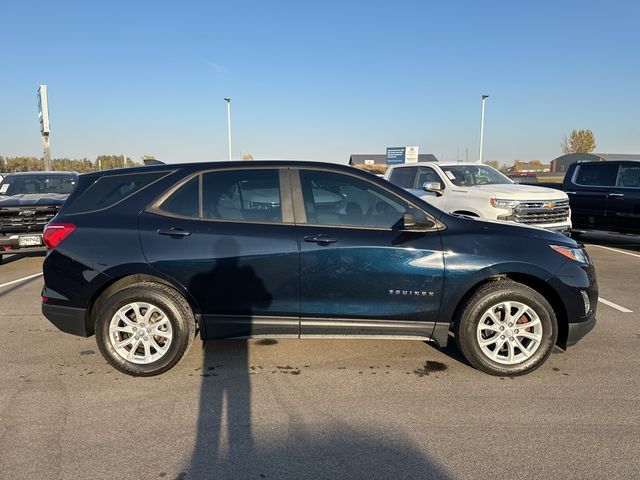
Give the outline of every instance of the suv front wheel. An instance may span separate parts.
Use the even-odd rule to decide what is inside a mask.
[[[149,376],[156,375],[168,370],[178,363],[190,347],[195,334],[195,320],[190,307],[184,298],[175,290],[167,286],[150,282],[141,282],[127,287],[117,292],[104,303],[98,314],[96,322],[96,340],[101,353],[112,366],[127,374],[135,376]]]
[[[501,376],[513,376],[525,374],[537,368],[548,358],[557,339],[557,319],[551,306],[540,293],[525,285],[509,280],[500,280],[483,285],[465,303],[457,320],[455,332],[458,345],[463,354],[473,366],[489,374]]]

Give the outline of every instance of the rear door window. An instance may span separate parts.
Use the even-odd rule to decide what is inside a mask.
[[[600,163],[580,165],[577,167],[577,171],[574,178],[575,184],[586,186],[615,186],[619,167],[617,164],[607,164],[605,161]]]
[[[203,173],[202,198],[203,218],[214,220],[278,223],[283,221],[281,203],[279,175],[279,169],[243,169],[239,170],[219,171]]]
[[[616,187],[634,188],[640,188],[640,165],[621,165],[617,180]]]
[[[415,171],[415,168],[405,167],[400,167],[392,170],[391,177],[390,175],[389,181],[393,184],[399,187],[404,188],[411,188],[411,180]]]
[[[141,172],[122,174],[111,174],[100,177],[92,184],[85,189],[79,196],[69,199],[65,209],[65,214],[71,214],[86,213],[105,209],[111,207],[138,192],[152,183],[169,174],[171,172],[163,171],[158,171],[154,172]]]
[[[181,186],[159,205],[158,209],[164,212],[182,217],[197,218],[200,216],[200,204],[199,195],[200,177],[196,176]]]

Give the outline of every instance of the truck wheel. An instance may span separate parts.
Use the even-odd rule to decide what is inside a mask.
[[[101,307],[96,320],[96,338],[99,349],[106,360],[114,367],[124,373],[134,376],[153,376],[168,370],[178,363],[190,347],[195,333],[195,322],[193,312],[184,298],[172,288],[151,282],[142,282],[128,286],[111,296]]]
[[[455,325],[456,340],[460,349],[469,362],[476,368],[490,374],[500,376],[512,376],[521,375],[532,371],[544,363],[550,354],[557,338],[557,319],[551,306],[540,293],[522,284],[508,280],[500,280],[483,285],[463,305]]]
[[[2,264],[3,256],[4,255],[0,254],[0,264]]]

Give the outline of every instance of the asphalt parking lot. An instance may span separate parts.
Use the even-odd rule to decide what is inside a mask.
[[[132,378],[114,371],[100,356],[93,338],[83,339],[58,332],[40,313],[41,255],[6,257],[0,269],[0,478],[264,479],[340,478],[639,478],[640,468],[640,237],[595,233],[582,236],[598,270],[601,300],[596,329],[567,353],[555,352],[541,369],[523,378],[494,378],[468,367],[454,347],[441,351],[422,342],[378,340],[269,340],[197,342],[179,366],[156,378]]]

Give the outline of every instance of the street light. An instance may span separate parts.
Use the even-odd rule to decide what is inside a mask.
[[[229,160],[233,159],[232,158],[231,141],[231,120],[230,105],[231,99],[230,97],[226,97],[223,99],[227,102],[228,124],[228,150]]]
[[[482,163],[483,149],[483,139],[484,125],[485,105],[486,99],[490,96],[483,93],[482,98],[481,123],[480,136],[480,141],[479,154],[478,163]]]

